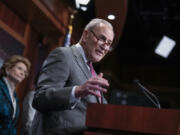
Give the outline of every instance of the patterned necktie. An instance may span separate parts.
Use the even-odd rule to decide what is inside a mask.
[[[88,65],[90,69],[92,76],[96,76],[96,73],[93,67],[92,62],[88,62]]]
[[[92,76],[97,76],[97,75],[93,67],[92,62],[89,62],[87,63],[90,69]],[[101,97],[98,97],[98,100],[100,104],[101,102]],[[101,95],[100,91],[97,91],[95,92]]]

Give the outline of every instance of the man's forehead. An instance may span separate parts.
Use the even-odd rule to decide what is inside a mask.
[[[100,23],[96,25],[93,29],[94,30],[100,30],[100,29],[111,30],[113,33],[113,29],[108,25],[103,23]],[[105,28],[106,28],[107,29],[105,29]]]

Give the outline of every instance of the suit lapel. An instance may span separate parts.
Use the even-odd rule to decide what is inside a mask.
[[[87,80],[91,77],[91,73],[87,66],[87,65],[84,60],[82,55],[78,49],[77,47],[73,46],[71,47],[74,57],[75,55],[75,59],[76,63],[77,63],[84,74],[86,76]],[[84,100],[86,100],[91,103],[97,103],[98,102],[98,98],[97,97],[92,95],[87,95],[89,96],[84,97]]]
[[[1,78],[0,83],[1,87],[2,85],[2,90],[4,94],[7,98],[10,104],[12,105],[12,103],[10,96],[9,91],[6,85],[5,84],[5,83]],[[12,106],[12,107],[13,107],[14,106]]]
[[[12,115],[14,110],[11,98],[10,97],[9,91],[3,79],[1,77],[0,82],[2,93],[4,93],[4,95],[7,99],[12,111],[11,110],[11,115]]]
[[[83,58],[83,57],[78,49],[79,48],[77,48],[74,46],[71,47],[74,57],[75,55],[75,59],[76,63],[77,63],[84,74],[86,76],[87,80],[91,77],[91,73],[87,67],[87,66]]]

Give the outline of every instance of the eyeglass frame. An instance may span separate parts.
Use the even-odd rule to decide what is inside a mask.
[[[113,49],[111,45],[112,45],[112,41],[108,40],[107,39],[108,38],[104,37],[105,39],[103,39],[97,36],[93,30],[89,30],[89,33],[90,31],[97,40],[97,42],[102,42],[99,44],[107,45],[105,46],[109,47],[108,51],[112,51],[112,49]],[[111,43],[106,42],[106,41],[110,41]]]

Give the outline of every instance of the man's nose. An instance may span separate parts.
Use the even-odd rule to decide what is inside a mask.
[[[102,46],[103,49],[109,51],[109,46],[107,42],[107,41],[103,43]]]

